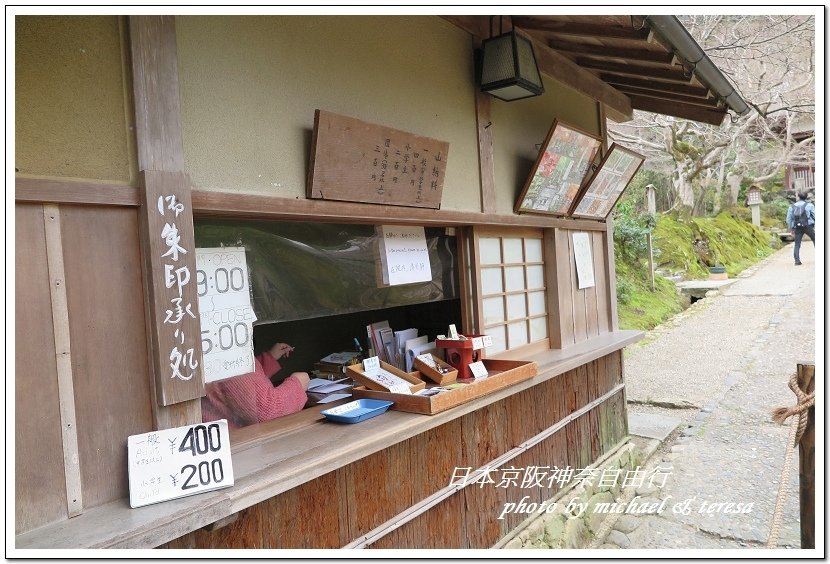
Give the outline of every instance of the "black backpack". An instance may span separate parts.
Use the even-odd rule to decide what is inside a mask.
[[[808,227],[809,223],[809,215],[806,209],[806,202],[799,202],[793,205],[793,215],[792,213],[793,226],[797,228],[803,228]]]

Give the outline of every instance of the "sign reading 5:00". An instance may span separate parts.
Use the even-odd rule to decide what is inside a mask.
[[[138,507],[231,486],[234,482],[227,421],[221,420],[209,423],[193,425],[130,436],[128,440],[128,463],[131,507]]]
[[[256,319],[251,303],[246,254],[244,247],[196,248],[196,277],[203,356],[203,365],[206,383],[254,371],[255,366],[252,347],[253,323]]]

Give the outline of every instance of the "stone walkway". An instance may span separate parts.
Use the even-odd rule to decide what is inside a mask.
[[[770,531],[789,429],[771,422],[770,413],[774,408],[793,404],[796,398],[786,385],[798,362],[816,360],[815,338],[816,284],[815,252],[812,244],[802,245],[802,266],[793,266],[791,244],[745,272],[723,292],[700,301],[668,323],[650,333],[643,343],[628,350],[625,361],[627,393],[631,413],[675,413],[682,421],[682,433],[666,442],[649,463],[669,469],[669,477],[662,488],[643,488],[633,493],[645,499],[669,499],[660,515],[621,516],[600,548],[720,549],[765,548]],[[800,548],[797,452],[795,456],[784,508],[778,548]],[[819,499],[817,512],[824,510]]]

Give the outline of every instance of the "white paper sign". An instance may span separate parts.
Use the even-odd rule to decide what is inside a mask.
[[[491,346],[493,343],[492,336],[487,335],[483,335],[485,336],[482,336],[483,345],[485,348]]]
[[[134,508],[235,485],[234,480],[227,421],[223,420],[157,431],[128,437],[128,469],[130,506]]]
[[[472,362],[468,365],[475,379],[486,377],[488,376],[488,372],[482,361]]]
[[[472,347],[474,350],[478,350],[484,348],[484,341],[482,337],[474,337],[472,340]]]
[[[380,226],[380,255],[382,267],[384,284],[391,285],[398,285],[430,281],[432,280],[430,260],[426,241],[424,228],[420,226]]]
[[[371,357],[363,361],[363,367],[364,369],[363,376],[382,386],[392,393],[412,394],[410,388],[411,384],[405,380],[380,367],[380,363],[378,357]]]
[[[227,248],[208,248],[196,249],[197,275],[196,279],[199,304],[203,357],[203,364],[206,383],[254,371],[253,336],[253,323],[256,319],[251,303],[248,272],[244,247]]]
[[[380,370],[380,366],[379,357],[375,356],[363,360],[364,375],[375,374]]]
[[[581,232],[573,234],[573,249],[576,267],[578,283],[578,288],[582,289],[595,286],[595,282],[590,240],[588,233]]]

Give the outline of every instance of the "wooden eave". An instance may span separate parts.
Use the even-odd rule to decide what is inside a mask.
[[[610,118],[618,122],[633,118],[634,109],[719,125],[727,113],[727,106],[708,86],[699,81],[692,68],[677,57],[672,46],[652,30],[642,16],[633,15],[535,15],[502,17],[502,30],[515,26],[516,31],[532,40],[540,72],[603,103]],[[466,30],[479,39],[490,37],[490,16],[442,16],[447,20]],[[498,17],[494,17],[494,33],[498,28]]]

